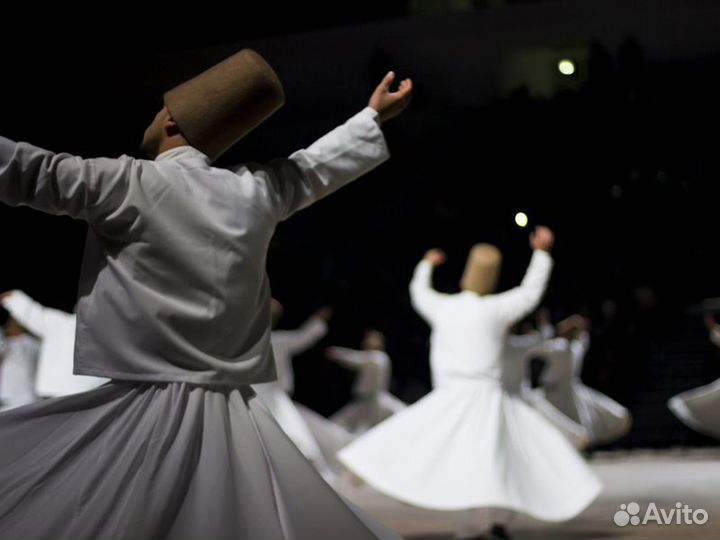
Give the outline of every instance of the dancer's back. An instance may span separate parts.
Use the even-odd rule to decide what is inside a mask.
[[[471,291],[465,291],[453,295],[441,294],[432,289],[430,283],[432,265],[424,259],[418,266],[411,287],[413,305],[432,327],[430,362],[435,386],[460,378],[489,378],[501,380],[501,359],[507,334],[511,326],[534,308],[543,294],[552,265],[552,260],[547,252],[536,249],[521,286],[499,294],[479,295]]]

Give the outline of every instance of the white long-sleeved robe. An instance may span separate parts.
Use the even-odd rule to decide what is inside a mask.
[[[469,291],[453,295],[438,293],[431,286],[432,265],[424,260],[417,266],[410,288],[412,304],[432,327],[430,360],[434,388],[429,394],[360,437],[339,453],[339,460],[359,477],[383,493],[410,504],[436,510],[454,511],[478,508],[502,508],[522,512],[547,521],[567,520],[581,512],[600,493],[601,483],[562,434],[521,399],[506,392],[501,381],[503,347],[510,326],[535,308],[544,292],[553,262],[546,252],[536,251],[520,286],[500,294],[481,296]]]
[[[391,379],[391,362],[389,356],[382,350],[355,350],[342,347],[331,347],[328,351],[331,357],[346,367],[357,372],[352,389],[352,400],[333,415],[329,419],[356,435],[362,434],[390,416],[405,408],[406,404],[391,394],[389,390]]]
[[[12,444],[0,444],[0,536],[6,538],[238,538],[395,538],[391,533],[352,508],[323,481],[277,426],[248,385],[273,380],[275,372],[270,344],[270,291],[265,269],[268,244],[278,222],[374,168],[389,156],[374,110],[364,110],[305,149],[266,165],[242,165],[228,169],[212,167],[206,155],[189,146],[172,148],[151,161],[123,157],[116,159],[83,159],[0,138],[0,201],[86,220],[90,228],[80,284],[75,361],[75,372],[118,379],[91,391],[34,404],[0,414],[0,433],[13,437]]]
[[[214,168],[204,154],[189,145],[165,151],[152,161],[129,157],[85,159],[67,154],[58,154],[0,137],[0,201],[13,205],[26,205],[49,213],[87,220],[89,227],[79,286],[75,373],[124,380],[175,381],[236,386],[275,380],[275,370],[270,343],[270,290],[265,268],[267,248],[277,223],[381,164],[389,156],[376,111],[368,107],[303,150],[265,165],[247,163],[230,169]]]
[[[6,410],[31,403],[37,400],[37,394],[35,390],[35,384],[39,347],[38,340],[27,334],[6,337],[0,328],[0,410]]]
[[[76,315],[43,306],[21,291],[16,290],[3,299],[3,306],[19,323],[41,339],[36,380],[36,394],[43,397],[56,397],[86,391],[105,383],[108,379],[73,374],[73,356],[76,328]]]

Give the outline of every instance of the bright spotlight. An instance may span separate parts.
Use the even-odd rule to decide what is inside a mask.
[[[515,223],[520,227],[526,227],[528,223],[528,218],[526,214],[522,212],[518,212],[515,216]]]
[[[574,62],[568,59],[563,59],[558,62],[557,68],[561,73],[566,76],[570,76],[574,74],[576,70]]]

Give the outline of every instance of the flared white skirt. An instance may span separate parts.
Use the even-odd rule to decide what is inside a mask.
[[[710,384],[678,394],[669,400],[668,405],[671,411],[685,424],[696,431],[720,440],[720,378]]]
[[[510,395],[494,379],[462,380],[439,387],[419,401],[391,417],[353,442],[339,453],[339,460],[356,475],[378,490],[401,501],[427,509],[453,511],[480,508],[500,508],[521,512],[542,520],[562,521],[577,515],[597,497],[601,490],[600,481],[563,435],[519,397]]]

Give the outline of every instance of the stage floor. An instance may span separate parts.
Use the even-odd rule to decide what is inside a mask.
[[[710,448],[617,451],[594,453],[589,462],[604,482],[604,490],[598,499],[584,512],[573,520],[559,524],[545,523],[521,516],[511,518],[508,529],[513,538],[534,540],[646,538],[651,539],[720,539],[720,447]],[[457,517],[451,514],[419,509],[393,500],[364,485],[356,486],[345,476],[338,483],[337,488],[339,492],[384,524],[406,537],[414,539],[437,540],[452,538],[453,522]],[[621,505],[633,502],[640,505],[639,517],[642,521],[651,502],[656,504],[658,519],[664,519],[659,511],[664,510],[667,516],[678,501],[694,510],[703,509],[709,514],[705,524],[674,524],[670,525],[653,523],[619,526],[615,524],[614,517]]]

